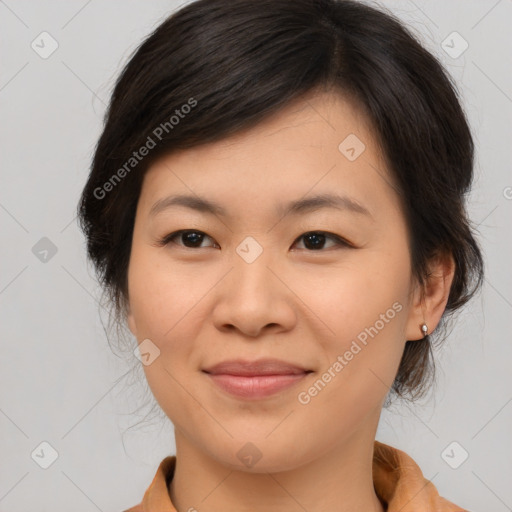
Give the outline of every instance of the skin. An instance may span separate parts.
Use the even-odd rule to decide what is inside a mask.
[[[210,512],[241,511],[384,511],[372,485],[373,444],[383,403],[395,377],[406,340],[422,339],[420,326],[425,320],[430,332],[437,326],[445,307],[453,275],[453,262],[449,257],[432,262],[430,279],[424,288],[412,278],[408,233],[404,214],[391,176],[368,123],[357,108],[335,93],[315,92],[296,101],[255,127],[218,142],[176,152],[159,159],[146,173],[137,209],[128,275],[129,300],[128,325],[139,343],[148,338],[160,349],[160,355],[144,369],[152,393],[175,427],[177,467],[168,492],[180,512],[193,508]],[[201,369],[228,359],[257,359],[265,357],[278,358],[313,370],[293,387],[260,401],[235,398],[220,390]],[[299,403],[298,394],[308,390],[350,347],[353,340],[397,303],[402,307],[355,356],[307,404]],[[348,196],[368,210],[368,215],[345,209],[325,208],[303,214],[277,215],[278,204],[333,191]],[[228,211],[226,218],[176,205],[151,216],[151,207],[162,198],[179,192],[217,201]],[[358,158],[350,162],[337,146],[350,134],[355,134],[367,147]],[[235,251],[247,235],[253,237],[264,251],[250,264]],[[308,246],[303,234],[313,231],[332,233],[350,242],[349,247],[327,237],[319,249]],[[167,235],[186,228],[206,234],[198,248],[180,235],[164,246],[158,242]],[[250,468],[236,454],[250,441],[262,455]]]

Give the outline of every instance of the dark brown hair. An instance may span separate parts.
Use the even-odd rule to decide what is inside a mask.
[[[297,98],[321,87],[352,99],[370,120],[399,189],[411,237],[410,249],[413,273],[424,284],[430,260],[439,254],[451,254],[456,264],[455,275],[443,319],[464,304],[482,284],[483,260],[466,214],[465,201],[473,176],[473,140],[455,88],[439,61],[425,49],[393,15],[351,0],[200,0],[185,5],[159,25],[135,51],[116,82],[79,207],[79,220],[87,241],[88,256],[94,264],[101,283],[121,321],[127,304],[127,274],[136,208],[145,171],[159,157],[170,152],[218,140],[252,127]],[[407,343],[392,390],[400,396],[419,397],[433,374],[431,336]],[[133,153],[143,147],[150,148],[143,157]]]

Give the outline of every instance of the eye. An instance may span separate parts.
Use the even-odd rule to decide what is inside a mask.
[[[202,248],[202,242],[206,239],[214,240],[204,233],[200,231],[194,230],[179,230],[168,235],[159,241],[159,245],[166,245],[170,243],[174,243],[178,245],[182,245],[187,248]],[[176,239],[182,243],[177,242]]]
[[[334,234],[321,231],[313,231],[302,234],[297,240],[304,239],[304,246],[308,249],[313,251],[317,251],[325,248],[325,241],[329,239],[335,242],[330,247],[337,246],[353,247],[352,245],[342,238]]]
[[[202,245],[206,238],[214,241],[211,237],[200,231],[196,230],[180,230],[170,234],[159,240],[158,245],[163,246],[173,243],[188,248],[203,248],[208,246]],[[337,235],[321,231],[313,231],[305,233],[295,240],[294,246],[298,240],[304,239],[304,247],[310,251],[318,251],[325,248],[326,239],[333,242],[330,247],[342,246],[349,247],[353,247],[350,243]],[[215,242],[213,246],[220,247]]]

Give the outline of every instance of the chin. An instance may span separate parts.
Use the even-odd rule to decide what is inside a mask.
[[[246,437],[242,440],[232,440],[223,446],[217,445],[208,449],[211,456],[219,463],[227,467],[231,470],[257,474],[286,472],[297,468],[315,459],[319,455],[312,450],[309,456],[300,440],[288,440],[288,443],[281,439],[270,440],[265,438],[267,434],[265,433],[258,439],[251,441]],[[298,451],[297,446],[301,446],[302,450]],[[228,453],[234,456],[225,457]]]

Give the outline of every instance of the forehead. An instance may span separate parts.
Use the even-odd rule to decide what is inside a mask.
[[[273,153],[288,151],[287,157],[291,158],[294,151],[298,152],[310,147],[338,151],[338,145],[350,134],[356,135],[371,152],[379,153],[380,149],[376,142],[371,124],[361,108],[340,94],[324,92],[312,92],[307,95],[293,101],[278,111],[270,115],[255,126],[242,130],[219,141],[204,144],[191,149],[174,152],[176,158],[185,153],[187,158],[212,158],[216,159],[235,158],[243,154],[256,157],[262,147]]]
[[[256,126],[221,140],[174,152],[162,158],[148,169],[144,181],[142,196],[149,209],[170,190],[199,195],[240,206],[245,202],[246,208],[258,209],[258,205],[279,198],[297,199],[310,193],[325,193],[334,191],[355,196],[393,194],[392,178],[387,170],[380,148],[376,142],[369,122],[361,110],[351,102],[334,93],[314,93],[291,103]]]

